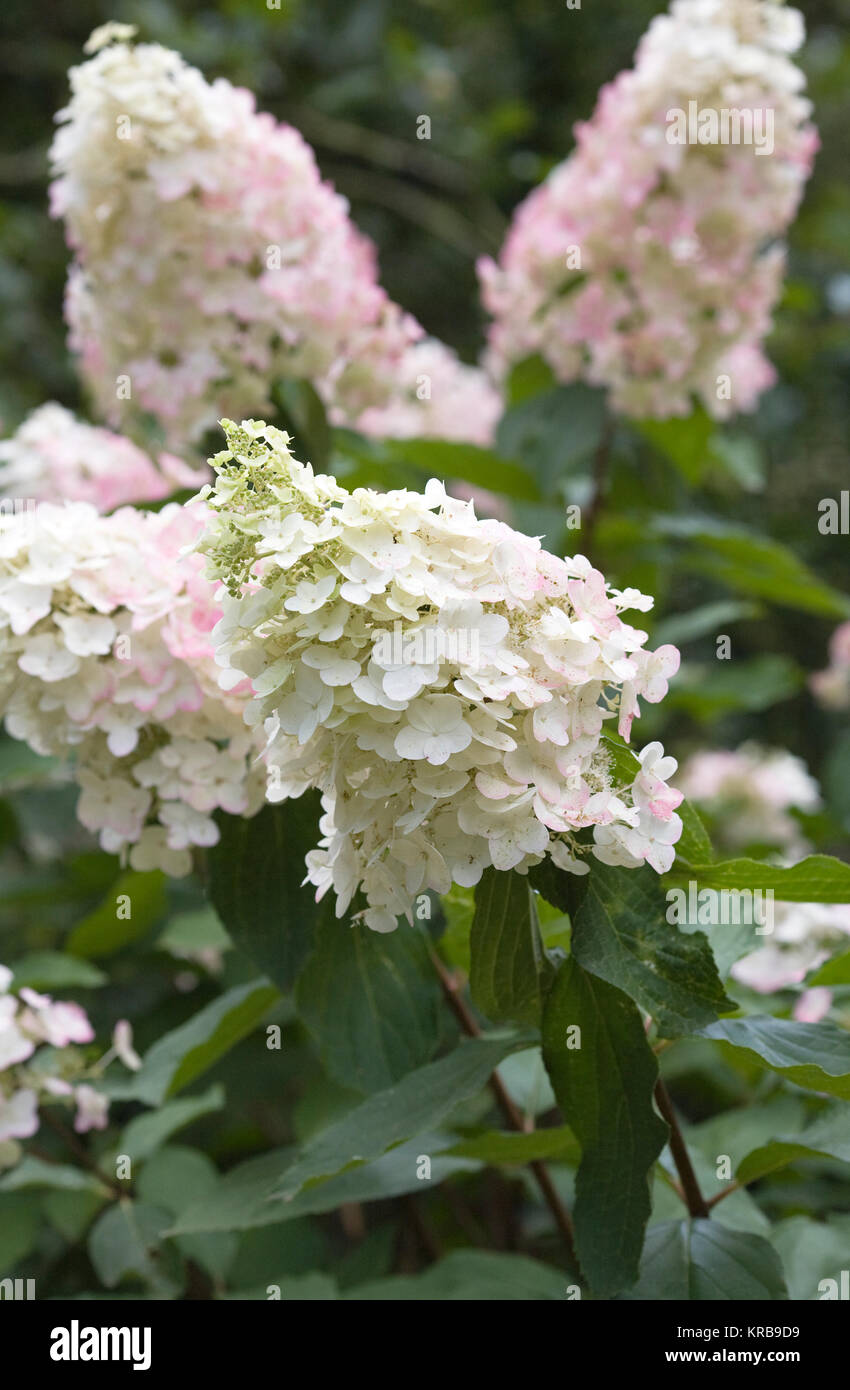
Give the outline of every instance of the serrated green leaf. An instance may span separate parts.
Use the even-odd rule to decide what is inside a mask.
[[[211,1195],[188,1206],[180,1215],[171,1234],[214,1231],[252,1230],[338,1209],[346,1203],[383,1200],[432,1187],[456,1173],[475,1171],[481,1166],[475,1159],[447,1153],[448,1134],[426,1133],[394,1147],[371,1162],[359,1164],[302,1191],[290,1201],[271,1200],[283,1176],[298,1158],[294,1148],[279,1149],[242,1163],[225,1175]],[[420,1160],[424,1156],[430,1159],[430,1178],[423,1178]]]
[[[297,982],[296,995],[297,1011],[314,1036],[326,1072],[340,1084],[367,1093],[383,1089],[432,1058],[440,1041],[443,1011],[442,994],[422,933],[402,920],[395,933],[377,934],[361,923],[346,924],[333,918],[318,923],[312,952]]]
[[[650,1212],[649,1174],[666,1141],[667,1128],[654,1111],[652,1098],[659,1071],[636,1006],[624,993],[585,971],[574,958],[563,962],[546,1000],[543,1022],[543,1056],[561,1111],[583,1147],[577,1178],[574,1214],[576,1254],[593,1292],[607,1298],[635,1280],[645,1231]]]
[[[461,1101],[477,1093],[486,1083],[492,1072],[505,1057],[530,1043],[527,1033],[498,1037],[483,1037],[463,1042],[448,1055],[409,1074],[393,1086],[370,1097],[326,1130],[314,1136],[304,1145],[299,1158],[283,1176],[276,1197],[288,1201],[309,1183],[332,1176],[353,1162],[364,1162],[377,1157],[395,1144],[437,1124]]]
[[[316,925],[328,907],[316,905],[314,889],[302,886],[306,872],[304,855],[317,844],[320,809],[320,793],[311,791],[296,800],[267,805],[253,818],[217,814],[220,842],[208,852],[209,891],[211,901],[234,943],[285,992],[291,988],[312,946]]]
[[[685,877],[695,880],[700,888],[724,889],[772,890],[779,901],[841,903],[850,902],[850,865],[831,856],[819,854],[811,856],[788,868],[746,858],[713,863],[691,864],[687,867],[674,865],[669,877]]]
[[[684,933],[666,920],[667,902],[656,875],[647,866],[635,871],[595,864],[587,878],[588,888],[573,921],[572,954],[583,968],[625,992],[656,1019],[661,1036],[673,1037],[695,1031],[723,1011],[733,1011],[736,1005],[725,997],[708,941],[702,933]]]
[[[648,1231],[637,1284],[620,1297],[625,1300],[756,1301],[784,1301],[788,1298],[781,1262],[775,1250],[763,1237],[747,1232],[732,1230],[711,1220],[697,1219],[661,1223]]]
[[[544,991],[554,972],[544,952],[533,894],[527,878],[514,872],[506,873],[488,867],[477,886],[470,944],[470,993],[476,1008],[492,1021],[539,1024]]]
[[[567,1125],[552,1128],[540,1129],[526,1133],[493,1131],[463,1139],[444,1150],[445,1154],[475,1159],[483,1163],[494,1165],[509,1164],[525,1164],[536,1160],[559,1159],[575,1162],[579,1160],[581,1152],[580,1147],[571,1129]]]

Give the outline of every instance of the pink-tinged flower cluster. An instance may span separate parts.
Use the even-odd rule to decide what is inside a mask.
[[[684,764],[677,780],[685,796],[703,807],[710,814],[717,843],[728,852],[737,853],[752,848],[762,847],[777,851],[794,862],[809,852],[810,846],[791,811],[816,812],[821,804],[819,787],[801,759],[783,749],[768,749],[750,741],[733,750],[706,750],[695,753]]]
[[[105,513],[127,503],[161,500],[180,488],[198,488],[207,474],[191,468],[169,453],[162,453],[156,462],[127,438],[78,420],[72,413],[57,403],[47,403],[34,411],[11,438],[0,442],[0,502],[22,511],[31,502],[85,501]]]
[[[829,664],[825,670],[815,673],[810,679],[810,687],[820,703],[827,708],[837,710],[850,708],[850,621],[840,625],[832,634],[829,645]]]
[[[800,759],[783,749],[768,749],[749,742],[734,750],[703,751],[692,756],[684,764],[678,781],[686,796],[711,817],[713,837],[720,848],[732,855],[753,847],[772,851],[772,861],[786,866],[800,861],[812,848],[793,812],[814,813],[821,807],[820,789]],[[772,930],[758,950],[736,963],[731,972],[736,979],[763,993],[800,984],[809,972],[827,959],[850,932],[850,904],[775,902]],[[812,1010],[828,1007],[832,996],[811,992],[803,1008],[807,1018],[813,1018]]]
[[[346,201],[320,178],[313,152],[296,130],[256,111],[253,95],[220,78],[211,84],[175,52],[154,44],[131,45],[125,27],[105,29],[89,46],[101,50],[70,74],[72,94],[53,144],[52,212],[64,218],[74,257],[65,304],[72,342],[99,409],[110,422],[128,427],[141,411],[158,416],[171,447],[182,448],[214,425],[224,411],[273,411],[270,394],[276,378],[307,378],[349,423],[369,407],[383,405],[398,388],[398,372],[407,348],[423,334],[419,325],[390,301],[377,281],[374,247],[351,223]]]
[[[76,1003],[56,1001],[25,986],[16,993],[11,991],[12,971],[0,964],[0,1143],[33,1137],[39,1127],[38,1107],[42,1100],[66,1098],[77,1105],[75,1128],[78,1132],[105,1127],[108,1108],[108,1099],[84,1081],[73,1085],[84,1073],[84,1064],[73,1046],[91,1042],[95,1036],[84,1010]]]
[[[461,441],[483,446],[491,445],[503,407],[502,398],[483,369],[461,363],[454,353],[438,340],[426,339],[408,349],[400,365],[396,391],[387,404],[367,410],[355,422],[361,432],[380,438],[426,437]]]
[[[159,514],[124,508],[104,518],[87,503],[40,504],[35,512],[0,517],[0,709],[9,732],[41,754],[73,755],[75,776],[81,792],[76,814],[105,850],[126,856],[135,870],[161,869],[176,876],[190,871],[192,846],[210,846],[219,838],[212,812],[250,813],[262,802],[262,778],[252,767],[255,751],[242,717],[243,698],[237,690],[224,695],[218,685],[210,634],[218,615],[198,556],[186,553],[205,524],[203,507],[168,504]]]
[[[478,520],[472,504],[450,497],[436,479],[422,493],[347,491],[291,457],[288,435],[252,420],[239,427],[224,421],[230,448],[212,461],[219,476],[207,498],[212,519],[201,547],[210,557],[210,574],[223,581],[222,618],[215,631],[226,682],[249,676],[255,689],[245,717],[268,736],[269,800],[281,800],[318,786],[324,798],[320,845],[308,855],[308,875],[321,895],[333,887],[341,917],[360,887],[369,903],[364,920],[376,931],[392,930],[421,892],[477,883],[487,866],[525,872],[548,854],[565,870],[585,874],[590,852],[604,863],[669,869],[681,829],[678,793],[667,784],[677,765],[656,742],[642,751],[637,769],[618,774],[616,747],[602,735],[607,720],[627,739],[640,697],[659,702],[679,661],[674,647],[645,651],[646,634],[623,621],[621,610],[652,607],[638,590],[612,590],[584,556],[560,560],[498,520]]]
[[[689,414],[696,398],[717,419],[750,409],[775,376],[761,349],[784,273],[784,252],[777,242],[795,215],[817,146],[802,74],[788,57],[803,41],[800,13],[772,0],[674,0],[669,14],[654,18],[637,51],[635,65],[602,90],[592,119],[576,128],[577,148],[518,209],[498,265],[485,259],[480,268],[485,304],[494,317],[490,338],[491,365],[498,376],[527,355],[541,353],[561,381],[583,380],[609,389],[612,408],[631,416],[664,417]],[[744,114],[752,120],[751,143],[723,143],[722,112]],[[703,118],[702,132],[715,143],[690,143],[702,111],[716,112],[716,130]],[[695,122],[682,132],[676,112]],[[730,114],[726,139],[736,139]]]

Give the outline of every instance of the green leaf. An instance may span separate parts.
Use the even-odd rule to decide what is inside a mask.
[[[210,906],[196,910],[179,913],[172,916],[156,940],[156,948],[178,955],[208,950],[226,951],[232,947],[232,943],[217,914]]]
[[[92,1228],[88,1240],[88,1252],[97,1276],[106,1287],[112,1289],[128,1277],[141,1280],[161,1297],[170,1298],[175,1296],[177,1289],[175,1282],[165,1271],[157,1253],[162,1233],[168,1221],[167,1213],[157,1208],[125,1198],[107,1208]]]
[[[559,385],[550,390],[527,397],[506,412],[497,430],[497,446],[505,455],[522,460],[525,466],[539,482],[541,493],[552,496],[567,476],[586,464],[597,449],[605,427],[606,413],[604,392],[579,383],[567,386]]]
[[[672,462],[688,483],[698,484],[712,465],[711,442],[715,427],[707,413],[701,407],[695,409],[689,417],[663,420],[641,420],[634,425],[637,431]]]
[[[471,956],[470,989],[472,1000],[477,1009],[492,1021],[540,1024],[543,993],[552,976],[552,967],[544,952],[533,894],[527,876],[488,867],[476,889],[470,946]]]
[[[373,1095],[327,1129],[312,1137],[304,1146],[298,1159],[284,1175],[277,1196],[285,1200],[292,1199],[306,1184],[331,1176],[353,1162],[367,1162],[401,1141],[437,1125],[457,1104],[478,1092],[501,1061],[513,1052],[529,1045],[529,1035],[511,1035],[499,1037],[484,1037],[463,1042],[448,1055],[409,1074],[392,1087]]]
[[[850,600],[819,580],[787,547],[772,538],[710,517],[667,516],[655,519],[654,528],[659,534],[681,537],[689,542],[680,562],[684,567],[722,582],[734,590],[790,607],[831,617],[846,618],[850,612]]]
[[[450,1146],[443,1153],[477,1160],[488,1165],[523,1164],[536,1160],[563,1159],[575,1163],[580,1159],[580,1147],[571,1129],[566,1125],[523,1133],[492,1131],[464,1139]]]
[[[524,1256],[472,1250],[458,1250],[446,1256],[422,1274],[404,1277],[397,1276],[357,1286],[342,1295],[346,1300],[425,1301],[564,1301],[569,1280],[559,1270]]]
[[[680,708],[696,720],[711,722],[728,713],[740,711],[758,711],[769,708],[795,695],[804,685],[804,675],[800,667],[787,655],[780,653],[769,653],[742,660],[705,663],[689,662],[681,666],[666,704],[668,708]]]
[[[0,1178],[0,1192],[41,1189],[103,1193],[107,1190],[94,1175],[72,1165],[45,1161],[39,1158],[27,1155],[12,1169]]]
[[[752,1233],[733,1230],[710,1220],[696,1219],[661,1223],[648,1231],[637,1284],[621,1297],[625,1300],[756,1301],[763,1300],[782,1301],[788,1298],[781,1262],[775,1250],[765,1239]]]
[[[752,1057],[801,1087],[850,1099],[850,1034],[830,1022],[807,1024],[760,1015],[745,1018],[721,1020],[701,1030],[701,1035],[745,1051]]]
[[[306,1187],[290,1201],[272,1200],[283,1176],[298,1159],[293,1148],[279,1149],[238,1165],[221,1179],[216,1189],[181,1213],[172,1233],[249,1230],[335,1210],[346,1203],[385,1200],[436,1185],[456,1173],[475,1171],[481,1166],[476,1160],[447,1152],[448,1135],[444,1133],[425,1133],[396,1146],[371,1162],[357,1164],[322,1182]],[[430,1157],[430,1179],[423,1180],[419,1161],[422,1156]]]
[[[212,1161],[205,1153],[187,1146],[169,1145],[158,1151],[145,1165],[138,1179],[137,1188],[139,1199],[176,1215],[191,1202],[206,1195],[214,1189],[218,1181],[218,1173]]]
[[[85,958],[105,957],[116,953],[132,942],[148,934],[166,912],[165,875],[158,871],[143,873],[128,870],[117,879],[100,905],[72,930],[66,942],[66,950],[71,954]]]
[[[833,1216],[827,1222],[810,1220],[801,1215],[780,1222],[774,1229],[771,1239],[784,1265],[790,1298],[796,1301],[822,1301],[827,1293],[840,1291],[841,1274],[848,1267],[847,1252],[850,1247],[850,1219],[846,1216]],[[839,1282],[839,1290],[830,1290],[819,1285],[827,1279]]]
[[[327,908],[317,906],[314,889],[301,886],[305,876],[305,854],[317,844],[320,812],[320,793],[311,791],[296,800],[265,806],[254,818],[216,814],[220,832],[220,841],[208,854],[210,899],[232,939],[284,992],[290,989],[312,946],[316,924]]]
[[[108,982],[106,974],[88,961],[56,951],[36,951],[28,954],[15,963],[13,968],[14,978],[13,989],[18,990],[25,986],[40,991],[53,991],[80,988],[96,988]]]
[[[531,398],[542,393],[556,388],[557,384],[551,368],[539,354],[534,354],[515,364],[511,369],[506,382],[506,395],[509,406],[514,407]]]
[[[137,1116],[128,1123],[121,1136],[118,1145],[119,1151],[128,1155],[136,1163],[148,1158],[177,1131],[201,1117],[223,1107],[225,1096],[223,1086],[215,1085],[201,1095],[172,1101],[151,1112]]]
[[[724,1011],[732,1011],[737,1006],[725,996],[707,939],[702,933],[684,933],[666,920],[667,902],[656,875],[647,867],[635,870],[593,864],[586,893],[573,921],[572,954],[583,968],[625,992],[656,1019],[661,1036],[673,1037],[695,1031]]]
[[[683,825],[682,833],[676,847],[676,855],[689,862],[710,863],[714,857],[713,847],[707,832],[697,810],[688,801],[683,800],[678,809]]]
[[[147,1051],[142,1068],[121,1097],[143,1100],[150,1105],[160,1105],[164,1100],[192,1082],[255,1028],[279,997],[278,991],[264,979],[231,989],[209,1004],[181,1026],[164,1035]]]
[[[526,468],[509,455],[504,456],[491,450],[467,443],[442,439],[388,439],[382,442],[385,449],[394,457],[421,470],[425,474],[445,480],[461,480],[475,487],[481,487],[515,499],[535,501],[539,499],[540,494],[533,477]]]
[[[421,931],[402,921],[395,933],[377,934],[361,923],[348,924],[331,917],[316,927],[314,949],[298,980],[296,994],[297,1011],[314,1036],[326,1072],[343,1085],[364,1092],[380,1090],[431,1059],[441,1039],[442,993]]]
[[[746,858],[713,863],[696,863],[687,867],[674,865],[669,876],[686,876],[697,881],[700,888],[724,889],[771,890],[779,901],[845,903],[850,899],[850,864],[827,855],[812,855],[788,868]]]
[[[31,1252],[37,1243],[41,1224],[39,1198],[35,1195],[22,1195],[18,1193],[3,1193],[0,1197],[0,1276],[13,1275],[17,1264]]]
[[[327,472],[331,451],[331,435],[324,404],[310,381],[281,378],[275,382],[272,391],[272,398],[282,417],[283,427],[293,434],[295,441],[295,453],[302,461],[311,463],[316,473]]]
[[[574,1219],[577,1258],[594,1293],[606,1298],[636,1279],[645,1228],[650,1212],[649,1179],[652,1167],[666,1141],[667,1128],[654,1111],[652,1099],[658,1070],[637,1008],[625,994],[587,972],[572,957],[563,963],[547,998],[543,1022],[543,1056],[561,1111],[582,1146],[582,1160],[577,1174]]]
[[[850,949],[835,955],[806,979],[807,987],[822,986],[837,986],[850,984]]]
[[[796,1136],[778,1137],[754,1150],[746,1156],[736,1170],[735,1176],[740,1185],[745,1185],[800,1158],[819,1157],[831,1157],[850,1163],[850,1114],[843,1104],[831,1108],[817,1118],[813,1124]]]
[[[715,637],[726,632],[733,623],[764,617],[764,610],[761,605],[747,601],[726,599],[702,605],[687,612],[671,614],[657,622],[652,628],[652,640],[653,646],[671,643],[679,646],[708,635]]]

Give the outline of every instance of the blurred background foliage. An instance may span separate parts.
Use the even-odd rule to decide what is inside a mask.
[[[0,129],[0,421],[10,433],[27,411],[51,397],[86,412],[65,344],[61,310],[66,258],[61,227],[46,213],[47,155],[54,113],[67,100],[67,76],[92,28],[112,18],[137,23],[142,37],[175,47],[210,78],[221,75],[256,92],[259,106],[296,125],[315,148],[321,170],[349,198],[356,221],[377,243],[385,288],[432,332],[475,361],[485,334],[474,269],[477,256],[497,253],[514,206],[572,147],[572,125],[591,114],[599,87],[627,65],[657,5],[651,0],[607,0],[574,10],[552,0],[425,0],[356,0],[280,0],[279,10],[260,0],[221,0],[220,4],[57,0],[48,17],[22,0],[9,0],[0,18],[4,72]],[[820,0],[805,6],[808,38],[801,57],[823,142],[800,216],[791,230],[789,276],[769,348],[781,378],[754,416],[735,421],[722,476],[678,475],[674,493],[665,465],[631,449],[615,464],[607,511],[631,511],[642,528],[641,507],[698,513],[707,499],[694,482],[712,484],[709,509],[733,522],[755,523],[794,549],[828,584],[847,589],[847,545],[817,531],[817,502],[848,482],[847,445],[850,410],[850,189],[846,174],[846,130],[850,121],[850,0]],[[780,608],[740,611],[734,628],[735,654],[761,657],[747,703],[767,741],[778,741],[819,762],[829,742],[800,692],[800,670],[822,667],[833,616]],[[544,467],[558,500],[586,501],[579,469],[572,478],[568,435],[585,402],[565,400],[551,422]],[[649,566],[638,576],[629,544],[629,582],[645,582],[666,605],[685,611],[706,597],[706,581],[676,563],[687,539],[671,555],[675,597],[649,561],[662,553],[656,543],[637,548]],[[601,556],[615,583],[626,537],[611,526],[600,535]],[[698,455],[706,442],[695,423],[673,427],[674,448]],[[526,509],[516,520],[556,545],[552,514]],[[684,701],[689,715],[726,717],[730,706],[721,689],[717,702]],[[527,432],[514,427],[509,444],[525,449],[523,465],[533,469]],[[713,657],[713,637],[687,649],[693,659]],[[431,140],[416,139],[417,116],[431,119]]]
[[[48,13],[24,0],[7,0],[0,14],[0,313],[0,414],[4,434],[47,398],[87,414],[64,338],[62,299],[67,257],[61,227],[47,216],[47,154],[54,112],[67,101],[67,76],[92,28],[112,18],[138,24],[142,37],[176,48],[211,79],[221,75],[256,92],[259,107],[297,126],[315,148],[321,171],[349,198],[355,220],[378,245],[383,281],[390,295],[472,362],[485,336],[474,269],[477,256],[497,253],[514,207],[572,148],[572,124],[591,115],[599,87],[628,64],[657,0],[588,0],[576,11],[557,0],[282,0],[278,10],[259,0],[183,1],[54,0]],[[850,812],[850,744],[839,718],[814,705],[805,677],[825,665],[828,635],[846,613],[847,538],[818,532],[818,501],[850,485],[850,202],[846,150],[850,113],[850,0],[814,0],[805,6],[809,41],[801,54],[823,146],[790,240],[789,275],[768,348],[780,377],[755,414],[716,430],[701,416],[660,426],[617,425],[593,536],[565,528],[565,505],[590,503],[604,417],[599,394],[579,387],[554,389],[530,369],[516,373],[496,447],[526,475],[504,474],[510,516],[554,550],[586,546],[614,585],[635,584],[658,596],[652,639],[680,644],[684,668],[662,707],[645,707],[637,742],[659,735],[678,757],[706,743],[732,747],[748,736],[798,752],[826,788],[828,808],[805,828],[818,849],[845,854]],[[118,1016],[133,1019],[140,1051],[257,972],[206,907],[200,882],[164,885],[155,874],[135,883],[133,921],[116,924],[111,908],[121,881],[116,860],[97,852],[74,819],[75,788],[8,738],[0,746],[3,958],[23,957],[17,982],[75,993],[104,1037]],[[524,1171],[457,1160],[458,1178],[428,1195],[428,1229],[410,1207],[377,1203],[364,1241],[354,1208],[341,1220],[305,1216],[287,1224],[182,1250],[202,1291],[227,1268],[236,1289],[329,1269],[340,1287],[419,1266],[436,1230],[443,1252],[495,1236],[499,1248],[554,1255],[557,1243],[540,1207],[534,1207],[520,1242],[512,1226],[517,1200],[535,1201]],[[219,1166],[307,1137],[357,1099],[325,1065],[287,999],[274,1015],[285,1029],[285,1049],[269,1053],[259,1030],[202,1079],[225,1085],[191,1127],[192,1151],[173,1144],[138,1195],[174,1213],[185,1199],[173,1174],[201,1191]],[[105,1199],[92,1193],[15,1194],[0,1192],[0,1275],[33,1251],[42,1200],[52,1235],[38,1247],[58,1295],[87,1287],[93,1276],[78,1242]],[[692,1124],[705,1122],[705,1155],[717,1151],[711,1124],[718,1113],[765,1100],[764,1134],[777,1133],[770,1079],[694,1040],[681,1044],[664,1064],[677,1101]],[[846,1182],[807,1166],[769,1181],[758,1205],[747,1193],[726,1204],[742,1229],[763,1230],[763,1210],[783,1221],[789,1251],[826,1211],[850,1211]],[[529,1113],[546,1114],[552,1102],[533,1052],[512,1062],[512,1093]],[[381,448],[339,435],[336,462],[395,483]],[[470,912],[467,894],[449,913],[448,954],[461,965]],[[485,1123],[488,1103],[478,1098],[455,1116],[455,1128]],[[716,634],[732,635],[732,661],[716,661]],[[126,1269],[135,1288],[151,1286],[130,1252]],[[416,139],[417,117],[431,117],[431,141]],[[482,460],[469,455],[469,481],[480,484]],[[795,1287],[808,1288],[817,1264],[814,1257]],[[115,1137],[96,1140],[108,1165]],[[412,464],[427,469],[427,448]]]

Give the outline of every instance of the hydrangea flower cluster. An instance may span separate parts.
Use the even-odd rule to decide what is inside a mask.
[[[380,438],[397,438],[426,437],[461,441],[483,446],[491,445],[503,407],[502,398],[483,369],[461,363],[456,355],[437,339],[429,338],[409,348],[402,360],[397,391],[384,407],[371,407],[356,420],[360,432]]]
[[[212,460],[218,479],[204,491],[212,521],[199,547],[209,555],[209,574],[223,582],[222,617],[214,633],[225,685],[249,676],[255,693],[245,710],[250,725],[265,728],[271,800],[297,796],[312,785],[323,792],[322,842],[307,856],[307,875],[321,896],[332,886],[341,918],[359,887],[369,903],[363,918],[375,931],[391,931],[421,893],[477,883],[486,867],[525,872],[548,854],[565,870],[584,874],[588,852],[608,864],[669,869],[682,825],[675,809],[682,796],[666,784],[677,765],[656,742],[643,750],[636,776],[618,776],[602,735],[606,720],[619,719],[619,733],[627,739],[640,697],[660,701],[680,660],[674,647],[645,651],[646,634],[621,620],[621,609],[652,607],[638,590],[612,590],[584,556],[560,560],[502,522],[476,518],[472,504],[450,497],[436,479],[422,493],[347,491],[292,457],[287,434],[258,422],[224,423],[229,448]]]
[[[701,751],[685,761],[678,782],[687,797],[710,814],[715,838],[721,848],[734,854],[755,845],[773,851],[772,859],[781,864],[794,864],[813,849],[791,811],[816,812],[822,804],[819,787],[800,759],[783,749],[768,749],[749,742],[734,750]],[[770,992],[802,982],[808,972],[824,961],[850,931],[850,905],[838,904],[781,902],[774,904],[773,931],[760,948],[735,964],[732,975],[758,992]],[[819,1010],[828,1009],[832,998],[828,991],[809,991],[806,995],[817,993]],[[806,1012],[806,1020],[814,1022],[814,1014]]]
[[[242,718],[243,696],[235,690],[225,695],[218,686],[210,635],[218,616],[199,556],[187,553],[205,523],[202,506],[168,504],[159,514],[123,508],[104,518],[88,503],[42,504],[34,512],[0,517],[0,706],[8,731],[41,754],[75,755],[75,778],[82,791],[76,812],[83,825],[98,835],[103,850],[123,855],[136,870],[159,868],[174,876],[190,872],[192,846],[215,844],[219,834],[211,813],[217,808],[247,815],[262,803],[262,776],[253,766],[256,752]]]
[[[793,809],[808,813],[817,811],[821,804],[820,789],[801,759],[783,749],[770,749],[749,741],[735,750],[700,750],[686,761],[677,780],[685,796],[705,807],[717,827],[716,836],[726,850],[735,853],[756,846],[770,847],[794,863],[812,848],[801,831],[800,823],[791,813]]]
[[[0,442],[0,501],[28,504],[41,501],[86,501],[103,513],[128,503],[160,500],[180,488],[197,488],[206,477],[171,454],[161,453],[156,463],[129,439],[78,420],[72,413],[57,403],[48,403],[33,411],[11,438]]]
[[[829,664],[825,670],[815,673],[810,679],[810,687],[820,703],[829,709],[838,710],[850,708],[850,622],[846,622],[837,627],[831,637],[829,647]]]
[[[12,971],[0,964],[0,1144],[32,1137],[39,1129],[38,1107],[41,1099],[66,1098],[76,1103],[77,1110],[74,1127],[79,1132],[106,1127],[109,1100],[88,1083],[78,1080],[85,1071],[83,1061],[72,1045],[90,1043],[94,1038],[94,1032],[84,1010],[76,1003],[56,1001],[24,986],[17,994],[11,991]]]
[[[106,24],[86,45],[93,58],[70,71],[72,94],[53,144],[52,211],[64,219],[75,256],[65,301],[71,340],[100,412],[112,423],[130,429],[142,411],[158,417],[171,447],[183,449],[213,427],[223,412],[274,411],[270,396],[275,380],[290,377],[310,379],[339,422],[354,425],[363,414],[395,403],[397,413],[382,425],[423,434],[438,425],[459,438],[484,437],[496,397],[481,373],[463,366],[442,344],[424,345],[422,358],[409,352],[423,335],[421,325],[390,301],[378,282],[374,246],[349,219],[347,201],[320,179],[313,152],[296,130],[256,111],[253,95],[220,78],[211,84],[176,53],[156,44],[133,45],[131,26]],[[429,403],[415,392],[417,376],[432,369],[437,377]],[[366,415],[366,427],[374,433],[382,418]],[[475,407],[472,417],[455,413],[461,403]],[[414,424],[421,402],[422,424]]]
[[[802,90],[805,78],[788,56],[800,46],[804,32],[800,13],[772,0],[673,0],[670,14],[654,18],[637,51],[635,65],[602,90],[592,120],[576,127],[577,148],[519,207],[498,264],[484,259],[480,267],[485,304],[494,317],[490,338],[492,367],[501,376],[512,362],[540,352],[561,381],[581,380],[608,388],[613,408],[632,417],[689,415],[696,397],[717,419],[750,409],[775,375],[761,350],[785,267],[779,238],[794,216],[818,143]]]

